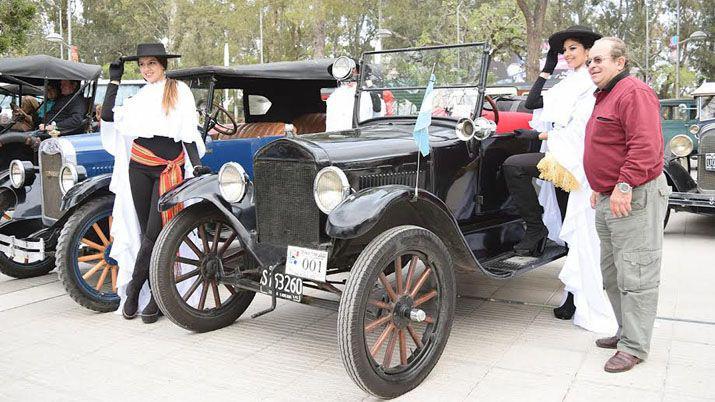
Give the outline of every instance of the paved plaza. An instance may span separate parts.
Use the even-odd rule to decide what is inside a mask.
[[[100,314],[81,308],[68,297],[54,272],[40,278],[17,280],[0,275],[0,401],[68,400],[264,400],[347,401],[372,399],[355,386],[342,367],[336,339],[336,312],[280,301],[276,311],[253,320],[249,315],[270,305],[270,298],[258,295],[247,313],[232,326],[212,333],[194,334],[181,329],[164,318],[154,325],[144,325],[139,318],[129,322],[116,314]],[[562,290],[557,276],[563,259],[511,281],[491,280],[480,274],[461,275],[456,318],[446,350],[433,372],[419,388],[403,396],[401,400],[566,401],[715,401],[715,218],[676,212],[666,230],[659,306],[650,358],[628,373],[608,374],[601,368],[613,352],[595,347],[597,335],[580,329],[570,322],[553,319],[551,308],[560,303]]]

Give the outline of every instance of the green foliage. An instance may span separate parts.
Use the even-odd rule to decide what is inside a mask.
[[[2,0],[0,3],[0,55],[8,53],[19,53],[27,41],[27,35],[30,30],[37,12],[36,6],[29,0]]]

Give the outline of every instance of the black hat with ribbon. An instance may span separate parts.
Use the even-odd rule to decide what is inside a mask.
[[[177,58],[182,56],[175,54],[171,54],[167,53],[165,48],[162,43],[144,43],[137,45],[137,50],[136,55],[130,56],[126,56],[122,57],[122,61],[135,61],[142,57],[154,57],[167,59],[170,58]]]
[[[555,33],[550,36],[548,41],[551,49],[556,48],[559,53],[563,53],[563,45],[566,39],[575,39],[587,49],[591,48],[596,40],[600,39],[602,35],[594,31],[590,27],[579,25],[575,25],[563,30]]]

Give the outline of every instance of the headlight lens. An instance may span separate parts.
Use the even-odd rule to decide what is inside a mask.
[[[687,136],[683,134],[680,134],[675,136],[670,140],[669,145],[672,154],[678,157],[684,157],[689,155],[693,150],[693,143],[691,139]]]
[[[9,167],[10,175],[10,181],[13,187],[18,189],[24,186],[25,178],[25,170],[22,161],[16,159],[11,162]]]
[[[343,171],[338,168],[333,166],[329,166],[319,171],[314,181],[314,195],[315,201],[319,209],[327,215],[342,201],[349,195],[350,191],[349,183],[346,176]]]
[[[60,171],[59,178],[60,189],[62,194],[66,194],[69,189],[73,187],[78,181],[78,175],[77,168],[72,164],[66,164],[62,166]]]
[[[228,203],[235,203],[241,201],[245,194],[246,190],[246,175],[245,171],[241,165],[235,162],[228,162],[221,167],[218,175],[219,187],[221,195]]]
[[[332,74],[335,79],[340,81],[344,80],[348,78],[352,75],[352,71],[356,66],[354,60],[350,58],[345,56],[341,56],[333,63],[332,68]]]
[[[689,127],[689,132],[694,135],[695,135],[699,132],[700,128],[698,125],[694,124]]]

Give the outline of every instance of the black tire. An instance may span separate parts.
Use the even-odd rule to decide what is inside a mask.
[[[440,239],[431,231],[415,226],[400,226],[388,230],[374,238],[361,253],[353,266],[340,302],[338,314],[338,341],[342,361],[349,375],[360,388],[373,395],[383,398],[397,397],[417,387],[431,371],[441,356],[450,333],[454,315],[456,296],[456,287],[450,254]],[[422,310],[428,318],[422,322],[408,318],[408,311]],[[395,359],[394,352],[399,340],[399,358],[396,366],[391,366]],[[428,286],[433,290],[426,293],[419,293]],[[410,264],[404,265],[405,256],[409,256]],[[380,337],[375,333],[385,325]],[[408,348],[410,339],[414,348],[411,352]],[[376,318],[367,324],[368,316]],[[377,361],[381,354],[383,358],[381,364]],[[377,337],[375,343],[369,338]],[[405,276],[404,268],[409,265]]]
[[[32,263],[27,263],[15,260],[8,257],[4,254],[0,252],[0,272],[8,276],[20,279],[35,277],[45,275],[54,269],[55,265],[55,260],[52,256]],[[14,196],[8,191],[2,191],[0,194],[0,215],[3,223],[10,217],[6,216],[6,212],[14,205]]]
[[[231,273],[235,270],[243,271],[252,264],[236,237],[236,233],[223,215],[209,204],[199,203],[187,207],[178,214],[162,229],[153,250],[150,266],[150,282],[153,295],[162,312],[175,324],[185,329],[196,332],[206,332],[222,328],[232,324],[246,311],[255,296],[255,292],[242,290],[221,282],[217,274],[218,266],[225,272]],[[187,244],[194,256],[187,254],[177,257],[182,244]],[[198,287],[202,287],[196,307],[186,301],[197,294]],[[178,290],[177,283],[193,280],[187,289]],[[197,246],[190,238],[196,234],[200,240]],[[213,293],[213,299],[208,298],[209,293]],[[177,267],[186,271],[176,271]],[[222,301],[223,296],[228,296],[226,300]],[[226,289],[222,295],[220,289]]]
[[[115,196],[107,195],[89,201],[74,211],[63,228],[58,238],[56,255],[59,277],[70,297],[80,305],[91,310],[99,312],[108,312],[115,311],[119,305],[119,298],[116,292],[116,277],[119,269],[115,261],[109,258],[112,239],[109,235],[111,224],[111,215]],[[90,283],[89,279],[98,279],[96,283]]]
[[[664,219],[663,228],[664,230],[667,226],[671,213],[671,207],[667,205],[666,210],[665,216]]]

